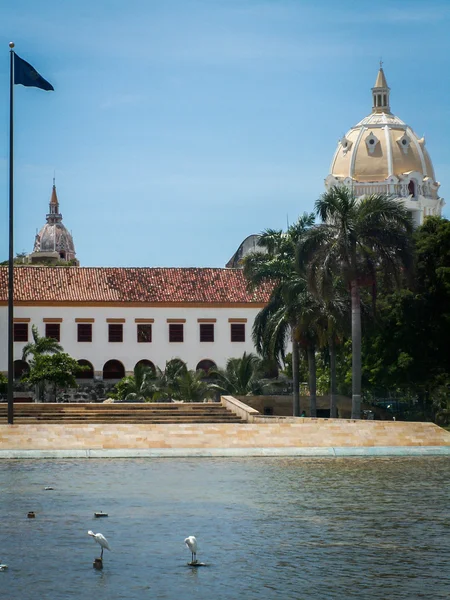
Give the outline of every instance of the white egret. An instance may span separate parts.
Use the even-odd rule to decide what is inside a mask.
[[[184,541],[186,545],[191,552],[192,556],[192,562],[197,562],[196,555],[198,546],[197,545],[197,541],[195,537],[193,536],[188,536]]]
[[[89,529],[88,533],[101,547],[102,548],[101,553],[101,558],[100,556],[101,559],[103,555],[103,551],[105,548],[111,551],[111,549],[107,540],[101,533],[95,533]]]

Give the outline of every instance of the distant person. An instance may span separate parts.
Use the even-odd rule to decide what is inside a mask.
[[[300,416],[301,417],[306,417],[306,413],[305,410],[303,410]]]

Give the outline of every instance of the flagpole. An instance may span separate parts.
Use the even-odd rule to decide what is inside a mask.
[[[13,328],[14,319],[13,315],[14,303],[14,271],[13,267],[14,263],[13,224],[14,213],[13,192],[13,101],[14,79],[14,42],[9,42],[10,52],[10,128],[9,151],[9,246],[8,269],[8,393],[7,397],[8,403],[8,424],[13,424],[14,420],[14,398],[13,393],[14,371],[14,349]]]

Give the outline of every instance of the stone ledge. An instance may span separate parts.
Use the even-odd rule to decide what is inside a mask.
[[[305,457],[330,458],[353,457],[409,457],[432,456],[450,456],[450,446],[411,446],[399,447],[370,447],[354,448],[342,447],[278,448],[167,448],[141,449],[112,449],[62,450],[0,450],[0,460],[11,459],[67,459],[80,458],[84,459],[113,458],[208,458],[221,457]]]

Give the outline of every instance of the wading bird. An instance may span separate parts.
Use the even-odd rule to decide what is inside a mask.
[[[107,540],[101,533],[94,533],[92,530],[88,531],[88,535],[94,538],[95,541],[100,545],[102,549],[101,551],[101,555],[101,559],[103,555],[103,551],[105,548],[111,551],[111,549]]]
[[[186,545],[191,552],[192,556],[192,562],[197,562],[196,556],[197,550],[197,541],[195,537],[193,536],[188,536],[184,541]]]

